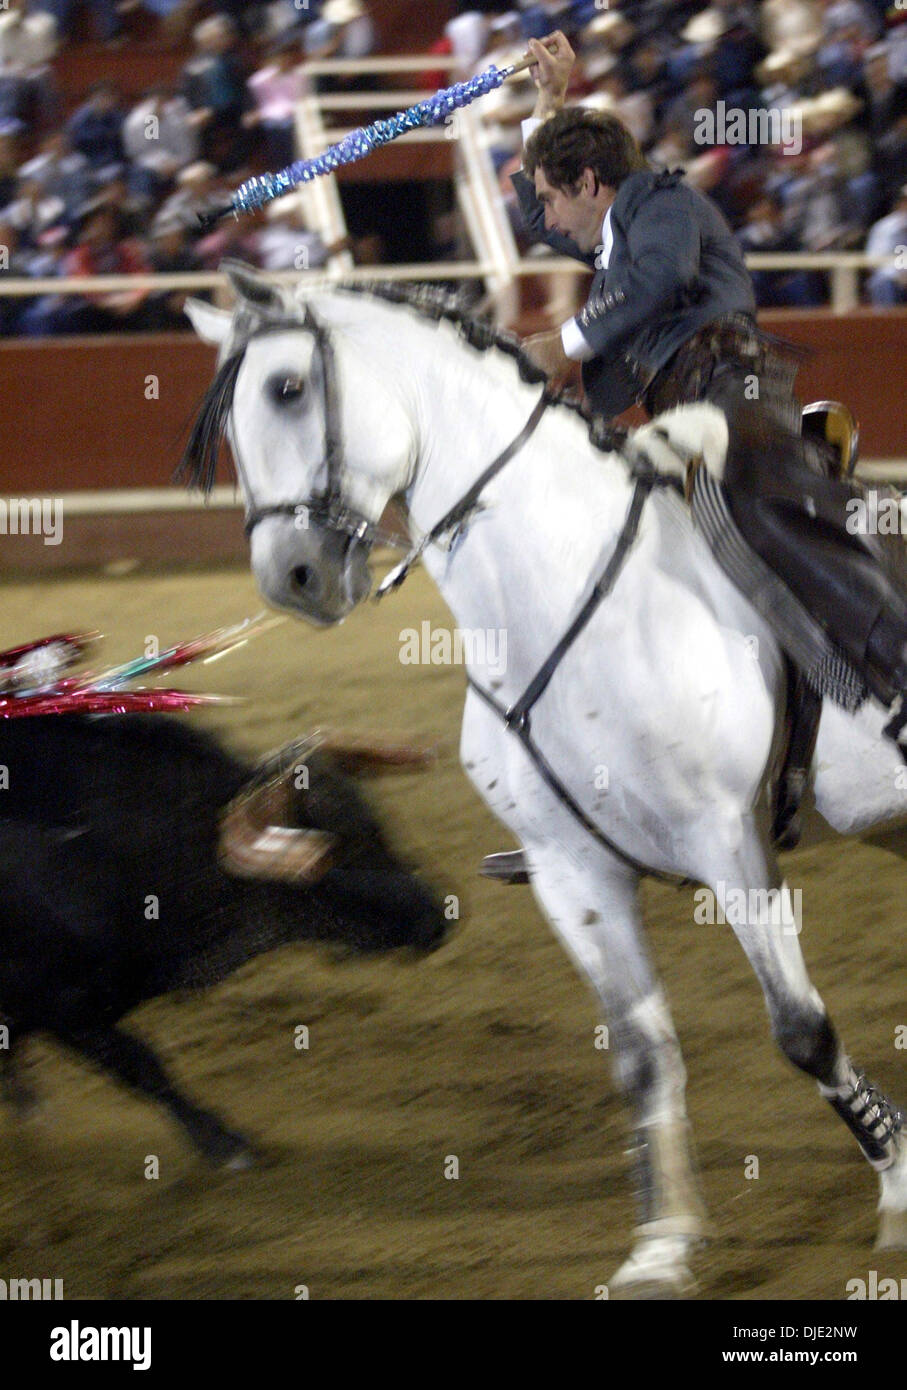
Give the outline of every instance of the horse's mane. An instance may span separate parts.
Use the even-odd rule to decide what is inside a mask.
[[[532,361],[515,332],[501,329],[471,312],[471,307],[462,292],[455,292],[433,282],[367,281],[341,281],[336,284],[337,289],[366,295],[413,308],[425,319],[450,322],[469,345],[482,352],[496,349],[514,361],[522,380],[531,384],[544,384],[548,375]],[[624,441],[627,432],[607,426],[602,418],[592,415],[587,405],[572,391],[564,391],[554,398],[553,404],[580,416],[587,425],[590,441],[600,452],[612,452]]]
[[[468,345],[482,352],[496,349],[514,362],[523,382],[542,385],[547,379],[546,373],[533,362],[514,333],[500,329],[472,313],[463,295],[432,283],[406,283],[391,281],[339,281],[329,285],[331,293],[339,290],[410,307],[426,320],[450,322]],[[201,404],[175,476],[176,480],[209,493],[213,487],[220,448],[229,419],[236,382],[249,339],[247,337],[221,365]],[[590,443],[600,452],[612,452],[619,449],[627,433],[611,427],[599,417],[594,416],[573,392],[562,392],[552,400],[552,405],[578,414],[587,426]],[[273,323],[272,328],[292,328],[294,319]]]

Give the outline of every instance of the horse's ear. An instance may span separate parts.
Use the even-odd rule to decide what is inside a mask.
[[[221,345],[226,339],[230,331],[233,316],[231,312],[219,309],[202,300],[190,298],[185,301],[184,309],[200,339],[210,344]]]
[[[227,276],[240,304],[262,317],[286,317],[292,303],[292,298],[287,289],[266,279],[242,261],[226,259],[219,264],[219,272]]]

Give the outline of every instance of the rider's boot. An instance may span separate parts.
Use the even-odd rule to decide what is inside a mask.
[[[523,851],[519,850],[492,854],[485,856],[480,871],[481,875],[509,884],[527,884],[530,880],[527,861]]]
[[[907,761],[907,690],[907,627],[902,618],[884,610],[873,627],[867,644],[866,655],[867,665],[879,674],[884,684],[883,690],[875,693],[888,696],[887,703],[898,701],[885,732],[897,742],[903,757]]]

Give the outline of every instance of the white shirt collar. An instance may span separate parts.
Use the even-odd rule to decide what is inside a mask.
[[[609,207],[603,220],[601,235],[601,251],[597,261],[597,268],[607,269],[613,246],[613,233],[611,225],[611,207]]]

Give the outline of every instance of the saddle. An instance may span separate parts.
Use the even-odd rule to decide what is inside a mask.
[[[787,664],[786,745],[775,791],[773,810],[773,837],[776,848],[791,849],[798,843],[801,831],[799,810],[816,744],[823,698],[829,697],[850,711],[857,710],[871,693],[864,677],[828,633],[824,624],[795,596],[767,561],[744,540],[729,509],[723,488],[696,459],[688,468],[686,494],[696,523],[725,573],[750,599],[766,619],[782,647]],[[846,481],[852,479],[858,455],[859,429],[849,409],[839,402],[825,400],[809,404],[802,410],[802,433],[807,461],[820,476]],[[898,537],[862,536],[858,539],[899,583],[907,583],[907,550]]]
[[[786,737],[783,755],[773,792],[772,840],[777,849],[791,849],[800,841],[801,829],[799,811],[815,749],[823,699],[827,695],[849,709],[857,709],[871,693],[862,677],[817,621],[758,553],[742,538],[728,506],[724,490],[698,458],[688,463],[684,491],[695,521],[725,573],[753,601],[779,640],[787,662]],[[808,463],[821,477],[851,480],[858,456],[859,430],[849,409],[841,403],[825,400],[803,407],[801,429]],[[522,850],[485,856],[480,873],[509,885],[529,882],[528,868]],[[899,544],[885,562],[907,570],[907,548]],[[608,442],[615,448],[622,442],[607,425]]]

